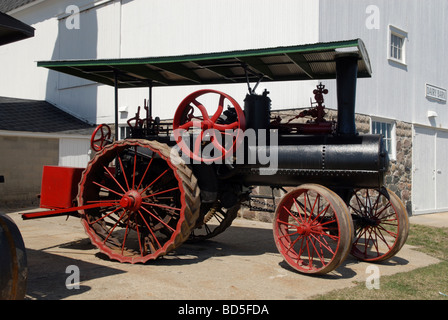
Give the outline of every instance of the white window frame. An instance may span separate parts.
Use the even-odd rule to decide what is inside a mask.
[[[392,25],[389,25],[388,31],[389,29],[388,35],[387,56],[390,61],[403,65],[407,66],[406,52],[407,54],[407,45],[408,33],[405,31]],[[401,48],[398,49],[401,50],[401,59],[394,57],[391,51],[392,51],[392,41],[393,37],[397,37],[401,39],[402,43]]]
[[[381,134],[383,135],[385,140],[390,142],[389,143],[390,148],[386,151],[388,151],[389,159],[392,161],[396,161],[397,148],[396,147],[397,143],[396,132],[396,123],[394,120],[379,118],[372,117],[370,120],[370,133],[373,134]],[[374,130],[374,124],[377,123],[383,124],[387,126],[390,126],[390,135],[389,137],[387,133],[385,134],[381,129],[381,132],[376,132],[376,130]],[[387,141],[386,143],[386,148],[387,146]]]

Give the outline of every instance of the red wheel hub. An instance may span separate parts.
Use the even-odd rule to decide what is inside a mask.
[[[304,223],[298,227],[297,230],[298,234],[302,235],[303,236],[309,236],[309,235],[311,232],[311,227],[308,223]]]
[[[130,190],[124,195],[120,201],[120,206],[125,209],[134,212],[140,209],[140,207],[142,203],[142,197],[140,193],[136,190]]]
[[[214,125],[213,127],[214,123],[209,119],[205,119],[202,123],[201,126],[203,130],[213,129]]]
[[[297,228],[297,233],[302,236],[308,237],[312,233],[318,234],[322,234],[323,230],[323,229],[322,225],[318,222],[316,221],[310,222],[312,223],[305,222],[299,226]]]

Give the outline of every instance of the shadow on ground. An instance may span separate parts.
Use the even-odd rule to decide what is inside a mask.
[[[86,293],[93,288],[82,284],[98,278],[104,278],[129,273],[129,282],[137,281],[136,273],[145,271],[146,266],[154,272],[154,268],[161,268],[161,271],[171,267],[188,266],[198,264],[198,267],[209,260],[211,265],[230,263],[229,259],[237,258],[234,267],[239,268],[238,263],[252,263],[256,264],[263,263],[269,268],[269,263],[273,262],[272,268],[279,266],[294,278],[298,277],[313,278],[318,277],[299,274],[286,263],[282,259],[275,245],[271,229],[258,227],[258,225],[240,226],[230,226],[224,233],[211,239],[199,242],[186,242],[174,251],[165,256],[154,261],[148,261],[145,265],[139,264],[135,266],[112,261],[104,254],[100,253],[97,248],[92,245],[87,237],[79,240],[61,243],[39,250],[27,249],[29,274],[27,288],[27,299],[44,300],[58,300]],[[359,262],[350,255],[335,271],[317,278],[329,280],[351,279],[357,277],[356,267]],[[67,289],[66,282],[71,274],[66,268],[73,265],[82,270],[80,277],[80,287],[76,290]],[[410,263],[406,259],[396,256],[380,265],[401,267]],[[257,256],[264,256],[267,258],[259,260]],[[201,267],[205,270],[210,269],[205,265]],[[71,236],[67,233],[67,239]],[[77,255],[82,259],[76,259]],[[113,277],[109,281],[114,282]]]

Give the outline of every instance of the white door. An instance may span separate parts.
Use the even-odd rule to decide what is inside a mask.
[[[412,191],[413,213],[419,214],[448,211],[448,132],[430,128],[414,127],[413,154],[413,184]]]
[[[435,175],[436,183],[436,205],[437,211],[448,211],[448,132],[444,131],[438,131],[436,139],[436,171]]]
[[[435,130],[433,129],[418,127],[414,127],[413,152],[413,176],[412,193],[413,213],[416,214],[428,213],[436,209],[435,168]]]

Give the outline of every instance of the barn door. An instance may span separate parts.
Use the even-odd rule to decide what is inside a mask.
[[[437,211],[448,211],[448,132],[444,131],[438,131],[436,137],[436,166],[435,171],[436,193],[436,207]]]
[[[419,214],[448,211],[448,132],[430,128],[414,127],[413,164],[413,189],[412,193],[413,209],[413,214]]]
[[[413,154],[413,180],[412,191],[413,213],[417,214],[427,213],[436,210],[435,167],[435,130],[433,129],[418,127],[414,127]]]

